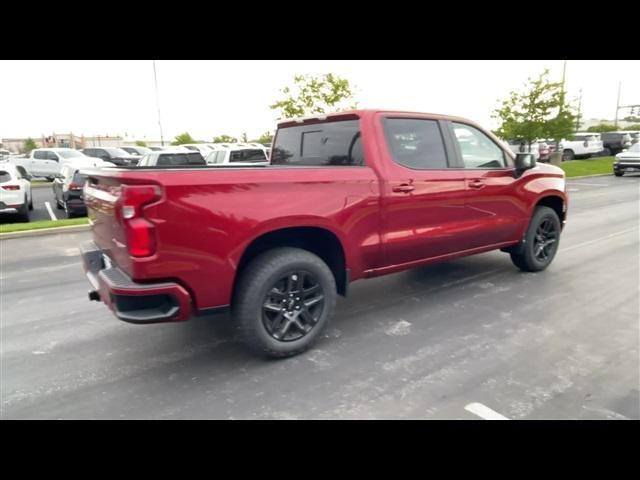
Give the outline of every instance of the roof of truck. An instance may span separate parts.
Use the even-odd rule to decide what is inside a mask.
[[[467,123],[476,124],[474,121],[461,117],[450,115],[426,112],[409,111],[382,109],[357,109],[325,114],[320,114],[303,117],[284,119],[277,123],[277,127],[287,126],[291,126],[295,124],[308,123],[313,123],[319,121],[323,121],[329,118],[343,117],[356,119],[363,116],[377,113],[381,113],[394,115],[423,116],[439,119],[457,121],[463,121]]]

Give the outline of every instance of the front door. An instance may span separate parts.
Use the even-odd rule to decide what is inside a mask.
[[[527,214],[526,206],[519,200],[520,195],[515,194],[521,181],[515,178],[513,162],[510,156],[486,134],[473,126],[463,123],[447,122],[451,130],[455,149],[464,169],[467,192],[465,204],[470,222],[468,241],[469,248],[476,248],[519,240],[519,233],[523,230]]]

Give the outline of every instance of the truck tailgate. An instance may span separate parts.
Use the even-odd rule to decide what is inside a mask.
[[[88,172],[87,181],[84,188],[84,200],[87,207],[87,211],[96,244],[121,268],[131,275],[131,262],[126,245],[126,233],[123,226],[116,216],[116,212],[121,193],[121,182],[118,177],[96,174]]]

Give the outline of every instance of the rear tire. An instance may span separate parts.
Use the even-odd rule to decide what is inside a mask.
[[[34,207],[33,202],[33,200],[32,195],[29,201],[29,204],[28,209],[31,211],[33,211]]]
[[[28,199],[25,195],[24,202],[18,211],[18,214],[20,221],[24,222],[28,222],[30,221],[29,214]]]
[[[561,224],[557,214],[553,209],[543,206],[539,206],[535,210],[523,239],[519,245],[510,252],[512,263],[522,271],[531,272],[541,271],[547,268],[552,261],[558,249],[561,230]]]
[[[296,355],[304,351],[317,341],[326,326],[334,309],[337,294],[334,276],[325,262],[316,255],[308,251],[296,248],[284,247],[273,249],[258,255],[242,271],[234,293],[232,312],[243,340],[250,349],[261,354],[278,358]]]
[[[56,197],[56,205],[57,209],[63,210],[62,209],[64,208],[62,204],[57,199]]]
[[[575,158],[575,155],[573,151],[569,149],[567,149],[563,151],[563,158],[561,158],[565,161],[572,160]]]
[[[614,174],[616,177],[620,177],[624,175],[624,171],[614,171]]]

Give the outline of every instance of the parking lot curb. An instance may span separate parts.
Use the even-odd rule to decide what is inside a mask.
[[[52,184],[51,182],[46,182],[48,183],[43,183],[31,184],[31,188],[51,188]]]
[[[74,225],[59,227],[38,229],[15,232],[0,233],[0,241],[11,239],[57,234],[81,232],[90,230],[90,224],[86,225]]]
[[[581,179],[587,178],[598,177],[612,176],[614,174],[610,173],[608,174],[597,174],[581,176],[571,177],[566,177],[566,180]]]

